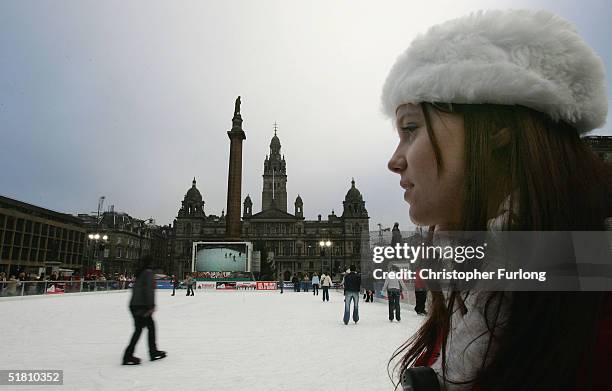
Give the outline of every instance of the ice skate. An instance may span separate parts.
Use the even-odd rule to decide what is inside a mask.
[[[151,362],[152,361],[153,361],[161,359],[166,357],[167,355],[165,351],[158,351],[150,355]]]
[[[122,365],[139,365],[141,362],[140,358],[139,358],[132,356],[130,357],[125,357],[123,358]]]

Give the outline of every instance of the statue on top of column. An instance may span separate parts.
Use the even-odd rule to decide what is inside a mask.
[[[240,111],[241,99],[239,95],[235,102],[235,110],[234,115],[239,115],[240,113]]]

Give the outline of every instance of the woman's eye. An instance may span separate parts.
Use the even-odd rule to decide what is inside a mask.
[[[411,133],[418,129],[418,125],[415,123],[408,123],[406,124],[400,128],[403,132],[407,132]]]

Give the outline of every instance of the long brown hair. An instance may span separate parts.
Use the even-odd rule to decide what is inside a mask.
[[[445,168],[432,125],[431,116],[445,111],[463,115],[465,135],[465,185],[461,193],[463,198],[460,231],[485,231],[490,217],[490,206],[502,203],[498,195],[509,196],[510,215],[515,217],[506,228],[524,231],[605,230],[604,219],[612,214],[612,172],[610,166],[601,161],[580,138],[577,130],[564,122],[555,122],[546,115],[523,106],[422,103],[428,135],[434,150],[439,173]],[[465,382],[477,384],[483,390],[550,389],[574,389],[579,376],[588,382],[589,354],[594,345],[603,297],[603,292],[512,292],[508,307],[508,315],[500,334],[498,321],[503,303],[509,298],[501,292],[489,292],[484,309],[489,336],[489,344],[476,377]],[[400,375],[420,356],[430,357],[437,340],[441,340],[442,375],[446,379],[446,344],[454,310],[466,310],[463,303],[467,293],[452,292],[446,298],[442,292],[431,291],[430,316],[414,336],[396,350],[390,361],[401,358],[393,370]],[[490,347],[495,340],[495,353]]]

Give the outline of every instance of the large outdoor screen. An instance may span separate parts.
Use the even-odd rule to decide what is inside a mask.
[[[226,272],[249,271],[250,267],[249,263],[250,243],[246,242],[196,242],[193,246],[194,272]]]

